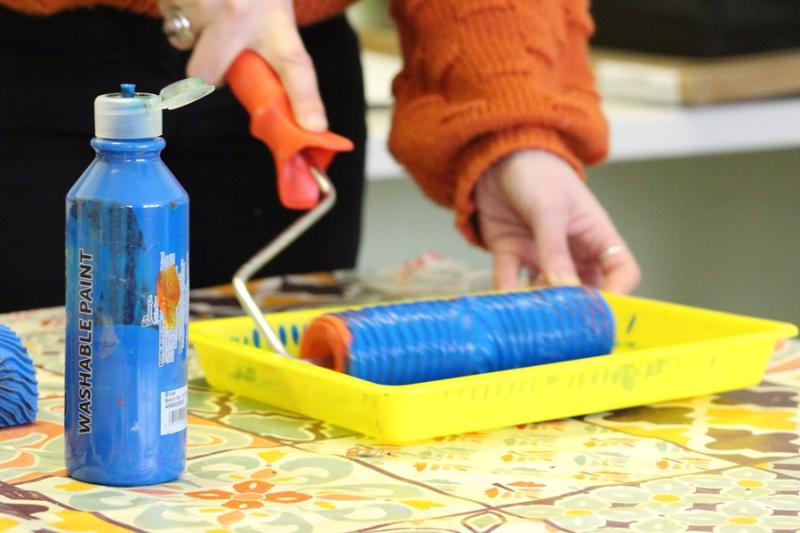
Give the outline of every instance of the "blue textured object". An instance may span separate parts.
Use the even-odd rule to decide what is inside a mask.
[[[449,300],[426,301],[378,306],[334,314],[344,320],[353,337],[346,373],[376,383],[399,385],[563,361],[611,353],[614,344],[615,324],[611,310],[600,294],[591,288],[564,287],[516,293],[460,297]]]
[[[160,137],[130,140],[93,139],[92,144],[98,155],[67,195],[67,255],[65,413],[66,461],[69,474],[78,480],[107,485],[143,485],[169,481],[178,477],[185,465],[187,401],[186,331],[188,319],[188,227],[189,203],[187,194],[161,160],[160,153],[166,143]]]
[[[28,354],[27,350],[15,333],[5,325],[0,324],[0,428],[35,422],[37,410],[38,385],[32,360]]]

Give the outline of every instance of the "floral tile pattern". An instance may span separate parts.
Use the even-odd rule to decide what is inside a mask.
[[[576,418],[445,437],[411,445],[392,446],[328,424],[209,388],[192,354],[190,361],[188,456],[186,472],[176,481],[156,486],[123,488],[90,485],[67,478],[63,457],[63,309],[44,309],[0,316],[24,340],[35,362],[40,389],[38,420],[33,424],[0,430],[0,531],[66,532],[177,531],[395,532],[422,533],[467,532],[653,531],[784,532],[800,530],[800,342],[789,342],[777,351],[762,384],[748,389]]]
[[[747,531],[797,531],[800,527],[800,480],[788,478],[772,472],[749,467],[739,467],[717,471],[652,480],[643,483],[606,486],[521,505],[506,507],[502,510],[511,515],[548,521],[569,531],[709,531],[733,533]]]
[[[800,479],[800,455],[792,458],[755,465],[753,465],[776,473],[795,478]]]
[[[357,531],[395,533],[543,533],[564,530],[554,528],[552,524],[545,520],[539,520],[514,516],[499,510],[492,509],[483,511],[440,517],[432,519],[412,520]]]
[[[471,433],[436,439],[418,444],[398,446],[386,445],[364,436],[316,441],[308,444],[297,444],[301,448],[332,456],[347,456],[403,478],[420,482],[448,493],[491,505],[500,505],[572,492],[591,486],[705,471],[730,466],[730,462],[694,452],[659,439],[633,436],[573,419],[517,426],[484,433]]]
[[[98,513],[94,513],[65,506],[58,503],[40,493],[16,486],[0,482],[0,531],[81,531],[101,533],[119,533],[131,531],[132,528],[116,523],[112,520]]]
[[[773,382],[773,374],[767,374],[765,380],[756,387],[713,395],[632,408],[611,413],[600,413],[584,417],[585,421],[634,435],[657,438],[706,454],[742,464],[750,464],[790,457],[800,454],[800,382],[797,388]],[[800,370],[792,370],[790,376],[800,375]],[[782,372],[784,380],[788,372]]]
[[[186,472],[178,481],[154,487],[127,488],[101,487],[57,477],[21,484],[24,488],[43,494],[65,506],[95,512],[141,529],[172,531],[189,528],[229,528],[235,530],[268,530],[272,527],[291,526],[294,531],[350,531],[356,525],[366,526],[416,518],[423,519],[481,509],[480,505],[439,493],[423,486],[395,479],[345,458],[321,456],[290,447],[228,451],[188,461]]]
[[[304,442],[324,438],[334,438],[346,435],[354,435],[351,431],[294,413],[260,403],[245,397],[211,389],[203,378],[190,381],[190,391],[189,408],[196,416],[216,421],[232,428],[264,437],[277,439],[282,441]]]

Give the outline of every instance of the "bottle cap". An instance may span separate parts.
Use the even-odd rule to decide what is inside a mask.
[[[163,88],[158,95],[147,93],[136,93],[134,84],[125,83],[120,85],[120,92],[101,95],[95,99],[95,136],[100,138],[115,139],[132,139],[156,137],[162,135],[162,109],[170,110],[178,108],[200,99],[213,91],[214,87],[199,78],[188,78],[171,84]]]

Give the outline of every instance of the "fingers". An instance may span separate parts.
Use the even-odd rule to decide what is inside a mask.
[[[601,288],[603,285],[603,276],[600,268],[597,263],[593,262],[588,263],[579,263],[577,266],[578,275],[584,285],[597,288]]]
[[[496,251],[493,255],[493,283],[496,290],[511,290],[517,288],[517,282],[520,269],[520,261],[519,257],[516,253],[507,251]]]
[[[641,272],[635,259],[624,243],[609,216],[591,192],[567,164],[551,154],[532,151],[523,151],[511,155],[491,168],[476,185],[475,196],[481,235],[494,257],[494,281],[497,288],[514,288],[521,266],[528,267],[531,282],[546,281],[550,286],[586,284],[615,292],[629,292],[640,282]]]
[[[538,269],[548,285],[580,285],[579,279],[569,246],[569,222],[574,209],[574,195],[571,189],[582,182],[571,167],[554,155],[546,152],[526,150],[515,154],[501,162],[496,171],[508,205],[526,228],[534,242]]]
[[[531,282],[535,279],[538,272],[536,265],[537,264],[535,251],[528,235],[519,232],[518,228],[508,227],[504,228],[500,227],[496,229],[503,233],[495,233],[491,241],[487,241],[487,245],[492,254],[493,260],[493,284],[496,290],[512,290],[517,288],[522,268],[527,268]],[[493,221],[483,227],[492,227]]]
[[[547,283],[552,286],[569,285],[580,285],[580,279],[577,274],[568,242],[568,211],[556,205],[555,207],[544,207],[530,211],[529,221],[535,240],[539,267]]]
[[[546,281],[538,270],[533,252],[527,253],[518,249],[518,246],[513,246],[509,249],[503,250],[496,249],[492,251],[493,263],[493,287],[497,290],[513,290],[518,288],[520,278],[520,274],[524,267],[527,271],[528,285],[532,286],[545,285]]]
[[[243,42],[236,38],[230,38],[231,35],[235,35],[236,21],[227,19],[218,21],[206,27],[202,32],[195,46],[187,67],[187,75],[200,77],[209,83],[219,86],[223,85],[225,72],[235,58],[245,47]]]
[[[578,255],[578,261],[581,265],[581,278],[588,284],[610,292],[627,293],[633,290],[641,280],[641,271],[634,256],[625,243],[611,220],[598,203],[596,216],[592,217],[592,221],[588,228],[574,237],[573,247]]]
[[[546,285],[546,281],[536,266],[532,265],[528,265],[528,281],[529,285],[533,287]]]
[[[277,73],[288,96],[295,119],[301,127],[313,131],[324,131],[329,127],[319,90],[314,65],[302,42],[295,20],[292,0],[228,0],[223,3],[213,0],[177,0],[184,3],[180,8],[191,21],[193,30],[200,33],[187,67],[187,75],[198,76],[215,85],[222,85],[227,68],[244,49],[252,49],[264,58]]]
[[[631,291],[638,285],[641,280],[641,270],[632,253],[625,247],[618,252],[598,260],[603,273],[604,281],[602,288],[607,291],[619,293],[627,293]]]
[[[593,285],[610,292],[627,293],[633,290],[641,280],[641,270],[633,254],[627,246],[609,216],[599,204],[595,202],[595,209],[596,215],[592,217],[592,222],[586,231],[576,236],[575,246],[582,248],[581,261],[593,266],[600,278]]]
[[[255,46],[255,50],[273,67],[280,78],[289,98],[294,116],[300,126],[311,131],[323,131],[329,128],[323,104],[319,93],[316,73],[313,63],[302,42],[293,20],[283,20],[279,17],[271,20],[268,30],[268,39],[263,39]]]

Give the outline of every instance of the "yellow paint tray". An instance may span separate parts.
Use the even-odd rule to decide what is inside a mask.
[[[604,294],[616,318],[617,344],[611,355],[402,386],[379,385],[270,352],[256,345],[259,339],[250,316],[193,322],[188,331],[210,385],[391,442],[410,442],[444,435],[585,414],[741,388],[759,383],[777,341],[798,334],[794,325],[627,296]],[[299,335],[315,316],[333,309],[318,309],[265,315],[273,328],[279,331],[291,355],[297,353]]]

